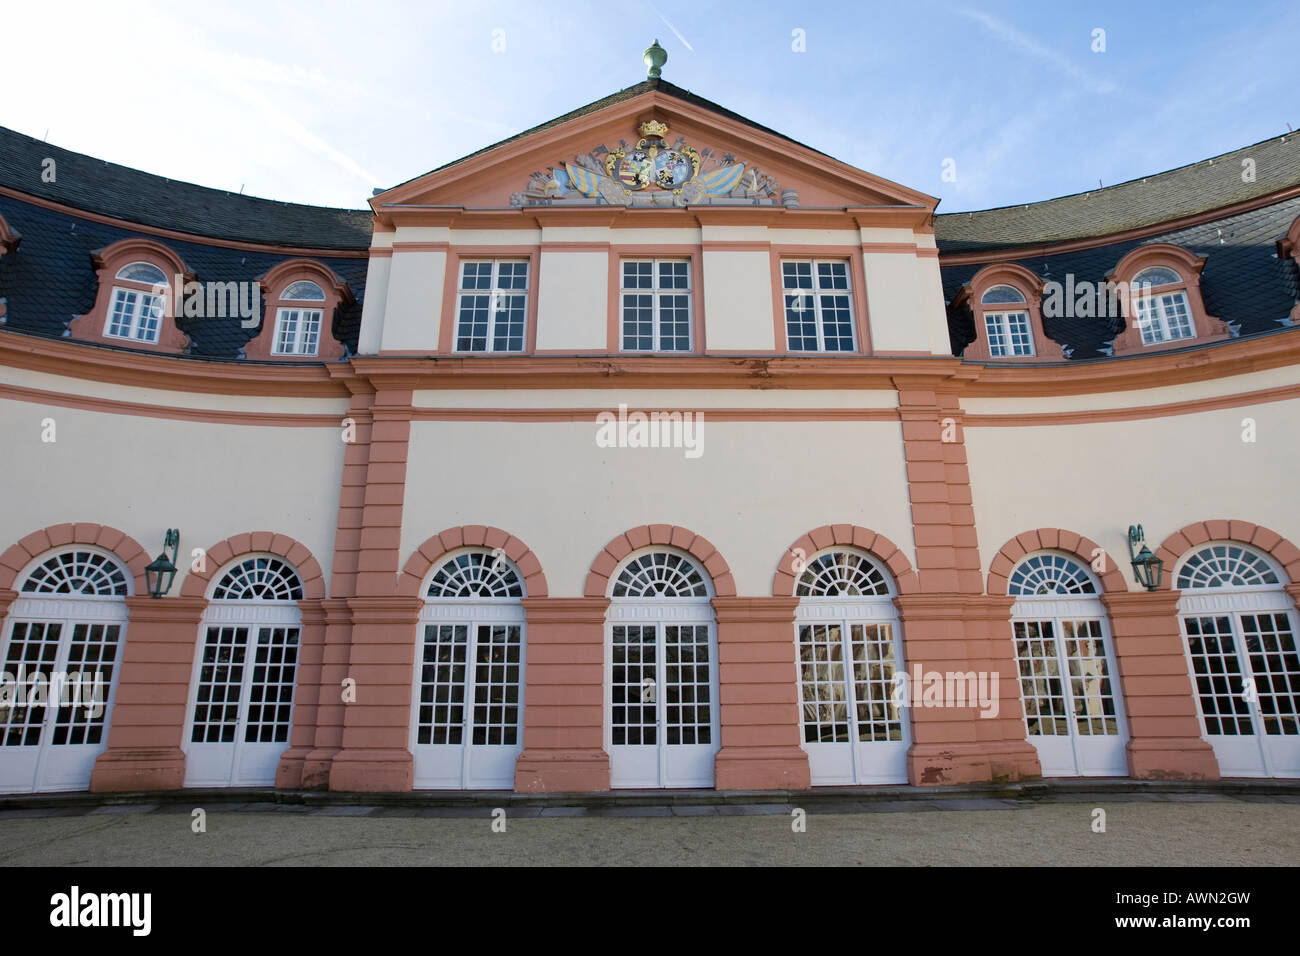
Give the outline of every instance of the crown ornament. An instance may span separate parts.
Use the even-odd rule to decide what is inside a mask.
[[[657,138],[661,139],[666,138],[668,131],[668,125],[655,120],[650,120],[640,124],[638,128],[640,135],[644,138]]]

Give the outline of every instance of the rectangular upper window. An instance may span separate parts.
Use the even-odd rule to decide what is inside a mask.
[[[523,352],[525,345],[529,262],[525,260],[474,260],[462,262],[457,300],[457,323],[454,349],[458,352]]]
[[[1014,312],[985,312],[984,317],[989,347],[990,357],[1027,356],[1035,355],[1028,311],[1016,311]]]
[[[323,315],[322,310],[287,308],[278,309],[276,327],[272,354],[317,355],[320,329]]]
[[[1144,345],[1151,345],[1195,336],[1185,292],[1175,292],[1134,298],[1135,314]]]
[[[624,260],[621,264],[621,350],[626,351],[690,352],[692,348],[690,260]]]
[[[163,312],[163,300],[161,296],[146,292],[121,288],[114,288],[105,331],[106,336],[156,343],[159,337],[160,323]]]
[[[843,260],[783,260],[781,264],[783,299],[786,321],[788,351],[851,352],[857,349],[848,262]]]

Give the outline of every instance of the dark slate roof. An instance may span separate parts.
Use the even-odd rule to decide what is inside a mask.
[[[6,298],[7,313],[2,322],[5,329],[54,337],[63,336],[71,319],[92,310],[98,284],[90,253],[129,236],[158,240],[176,252],[200,282],[253,281],[279,262],[298,256],[227,248],[155,236],[103,224],[0,195],[0,215],[23,237],[17,250],[0,257],[0,294]],[[239,317],[203,319],[178,317],[177,324],[191,339],[189,355],[219,359],[236,359],[245,343],[256,335],[260,328],[243,329]],[[332,269],[348,286],[357,301],[338,310],[333,327],[335,337],[346,344],[351,354],[356,352],[368,259],[359,257],[334,257],[324,254],[310,257]]]
[[[685,89],[660,78],[645,80],[548,121],[514,135],[391,187],[396,188],[431,174],[451,167],[510,143],[636,97],[648,92],[657,91],[757,130],[761,131],[822,155],[828,155],[775,130],[760,124]]]
[[[1101,236],[1152,225],[1224,207],[1300,184],[1300,133],[1288,133],[1201,162],[1121,184],[1040,202],[995,208],[966,213],[938,214],[935,218],[936,241],[942,253],[989,251]],[[1254,159],[1254,182],[1242,182],[1242,160]]]
[[[1053,255],[1009,259],[1047,280],[1065,284],[1071,274],[1076,285],[1084,280],[1100,285],[1125,254],[1140,245],[1171,242],[1207,259],[1199,285],[1208,314],[1224,320],[1241,336],[1276,330],[1286,321],[1300,294],[1300,276],[1293,258],[1279,259],[1275,245],[1300,213],[1300,196],[1262,208],[1157,235]],[[1071,361],[1104,357],[1110,341],[1122,328],[1123,319],[1063,317],[1044,318],[1045,333],[1068,349]],[[971,310],[949,308],[949,324],[954,354],[960,354],[976,336]],[[945,266],[940,259],[945,300],[951,303],[960,288],[988,263]]]
[[[372,235],[372,216],[369,210],[320,207],[268,200],[190,184],[135,170],[57,147],[0,126],[0,185],[79,209],[158,228],[222,239],[318,249],[367,249]],[[55,182],[42,182],[43,159],[55,159]]]

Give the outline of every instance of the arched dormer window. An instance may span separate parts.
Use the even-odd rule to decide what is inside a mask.
[[[1289,257],[1293,260],[1295,268],[1300,271],[1300,216],[1292,222],[1285,237],[1277,243],[1280,257],[1284,259]],[[1300,324],[1300,297],[1296,303],[1290,314],[1290,319],[1293,324]]]
[[[340,306],[354,301],[349,288],[327,266],[313,260],[293,259],[280,263],[258,279],[265,304],[261,329],[244,347],[245,358],[281,361],[329,361],[343,358],[345,350],[343,344],[334,338],[332,330],[336,312]]]
[[[193,280],[193,275],[176,253],[161,243],[141,237],[118,241],[91,254],[98,278],[98,290],[92,311],[71,321],[68,332],[70,337],[86,341],[173,353],[185,351],[189,339],[177,326],[175,320],[174,290]]]
[[[979,360],[1035,360],[1060,361],[1065,357],[1060,345],[1046,336],[1042,323],[1041,301],[1043,288],[1042,280],[1024,267],[1009,263],[997,263],[981,269],[961,291],[954,302],[954,306],[969,305],[974,319],[976,338],[963,353],[964,358]]]
[[[1138,247],[1125,255],[1107,278],[1120,290],[1120,300],[1127,326],[1113,341],[1113,354],[1118,355],[1179,346],[1193,342],[1215,341],[1230,336],[1227,326],[1221,321],[1206,314],[1199,286],[1201,273],[1206,260],[1178,246],[1158,242]]]

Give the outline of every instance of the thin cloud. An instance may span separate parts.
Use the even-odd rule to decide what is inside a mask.
[[[1002,20],[980,11],[962,8],[955,10],[958,14],[978,23],[995,36],[1009,44],[1021,52],[1036,59],[1062,74],[1083,84],[1093,93],[1104,94],[1115,92],[1118,87],[1113,82],[1095,77],[1077,66],[1061,53],[1046,46]]]

